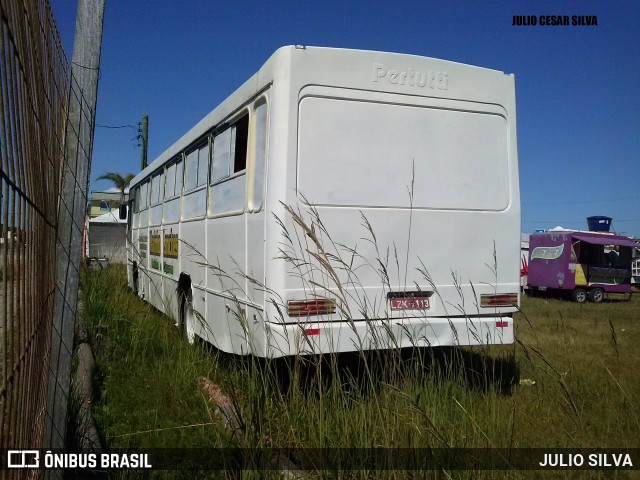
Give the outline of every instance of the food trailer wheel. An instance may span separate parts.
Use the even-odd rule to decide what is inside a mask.
[[[584,289],[580,288],[577,288],[573,290],[572,295],[573,300],[578,303],[585,303],[587,300],[587,293]]]
[[[593,288],[595,289],[590,290],[588,294],[589,300],[592,302],[596,303],[600,303],[603,301],[604,297],[604,293],[602,289],[598,288]]]

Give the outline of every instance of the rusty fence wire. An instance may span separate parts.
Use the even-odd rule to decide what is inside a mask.
[[[64,438],[77,292],[79,261],[75,257],[78,234],[82,235],[95,106],[82,100],[82,89],[76,88],[48,0],[0,0],[0,379],[0,448],[40,448],[59,447]],[[74,122],[68,117],[75,99],[79,105],[81,122]],[[75,155],[69,155],[69,143],[75,143]],[[86,124],[92,131],[86,136]]]

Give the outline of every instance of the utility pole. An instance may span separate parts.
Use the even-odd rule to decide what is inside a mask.
[[[78,7],[73,55],[64,157],[62,164],[57,229],[56,254],[56,287],[54,295],[54,309],[49,366],[49,379],[46,430],[44,444],[48,449],[64,449],[69,401],[73,345],[78,295],[80,266],[82,261],[82,249],[89,181],[99,74],[105,0],[78,0]],[[49,478],[62,478],[63,470],[50,471]]]
[[[142,153],[141,170],[143,170],[147,167],[148,163],[147,159],[148,149],[148,115],[144,114],[142,120]]]

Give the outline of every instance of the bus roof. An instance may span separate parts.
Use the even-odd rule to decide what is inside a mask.
[[[364,59],[381,61],[400,58],[409,59],[431,60],[452,68],[462,68],[483,75],[493,76],[497,75],[504,76],[504,72],[482,67],[474,66],[451,61],[409,54],[339,48],[290,45],[277,49],[259,70],[185,134],[132,179],[129,186],[135,186],[200,138],[205,135],[216,125],[231,115],[246,102],[257,95],[273,82],[275,76],[279,74],[281,66],[287,66],[294,52],[301,50],[325,58],[346,58],[350,60],[355,57]],[[322,72],[329,75],[347,75],[339,70],[335,72]]]

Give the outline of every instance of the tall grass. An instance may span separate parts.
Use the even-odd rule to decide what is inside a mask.
[[[267,447],[290,448],[339,447],[472,447],[495,448],[530,447],[610,447],[635,448],[640,434],[638,403],[640,397],[638,344],[640,333],[637,314],[640,300],[579,305],[560,300],[523,298],[522,314],[516,315],[517,341],[515,347],[485,347],[477,349],[405,349],[398,351],[342,354],[268,361],[227,355],[199,345],[189,345],[171,321],[127,291],[123,267],[114,267],[84,274],[85,310],[98,367],[95,416],[106,447]],[[206,393],[197,384],[202,376],[220,385],[238,408],[242,428],[232,433],[225,429]],[[453,478],[471,478],[469,473],[447,472]],[[394,477],[394,472],[371,472],[374,477]],[[472,477],[494,478],[492,472],[477,472]],[[530,476],[522,472],[510,472],[511,476]]]
[[[398,348],[269,360],[234,357],[200,344],[190,345],[172,322],[127,290],[124,267],[112,267],[83,274],[86,316],[97,365],[95,416],[104,443],[108,448],[185,447],[291,448],[294,462],[307,465],[302,451],[309,448],[476,448],[499,449],[525,447],[637,447],[640,431],[637,343],[640,339],[637,297],[627,302],[579,305],[559,300],[523,298],[522,312],[515,316],[517,342],[514,346],[463,348]],[[390,289],[390,275],[407,276],[395,247],[382,252],[367,218],[361,217],[367,239],[379,254],[375,264],[359,256],[356,250],[334,242],[314,210],[308,223],[299,212],[285,206],[295,228],[289,230],[282,220],[283,241],[280,255],[311,295],[330,290],[344,319],[385,317],[384,307],[367,298],[356,271],[365,267],[377,271],[383,288]],[[202,378],[221,387],[232,402],[235,429],[229,430],[202,385]],[[494,478],[492,472],[452,472],[436,474],[444,478]],[[345,473],[346,478],[413,476],[387,471]],[[459,305],[448,305],[457,314],[467,312],[462,293]],[[220,271],[221,281],[233,283],[233,276]],[[423,264],[421,274],[437,290]],[[497,276],[497,260],[488,267]],[[563,472],[564,477],[579,478],[579,474]],[[460,278],[452,272],[454,284],[459,285]],[[509,476],[523,476],[522,472],[508,472]]]
[[[95,401],[94,415],[104,444],[112,448],[172,447],[177,445],[207,447],[223,441],[225,432],[212,417],[202,394],[197,390],[196,379],[201,376],[215,376],[218,366],[204,350],[191,347],[168,320],[131,293],[126,286],[126,276],[123,266],[85,272],[82,281],[85,303],[85,314],[97,366],[95,389],[97,393]]]

